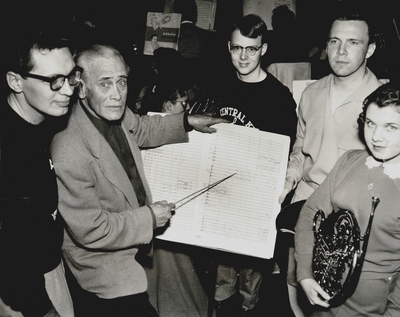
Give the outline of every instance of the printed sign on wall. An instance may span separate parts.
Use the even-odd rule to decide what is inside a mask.
[[[144,48],[144,55],[153,55],[154,50],[160,47],[165,47],[172,48],[178,50],[178,44],[179,34],[181,19],[181,14],[171,13],[149,12],[147,16],[146,29]]]

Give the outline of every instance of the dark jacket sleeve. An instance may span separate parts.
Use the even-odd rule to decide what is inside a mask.
[[[6,304],[16,311],[20,311],[24,317],[42,317],[49,311],[52,305],[45,288],[44,274],[33,274],[31,270],[27,271],[28,272],[22,270],[18,276],[7,274],[7,270],[2,270],[0,285],[1,284],[0,296],[4,302]]]

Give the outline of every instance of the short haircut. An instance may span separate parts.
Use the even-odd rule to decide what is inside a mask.
[[[239,30],[241,34],[246,37],[255,39],[259,36],[261,36],[261,40],[262,44],[266,43],[267,37],[267,27],[264,21],[260,16],[254,14],[250,14],[245,16],[235,24],[233,29],[231,33],[236,30]]]
[[[8,42],[9,48],[2,55],[1,65],[4,72],[13,71],[23,76],[34,68],[35,64],[32,58],[32,53],[55,49],[68,48],[72,55],[74,49],[72,43],[68,37],[68,35],[61,30],[56,28],[44,29],[26,29],[22,30]]]
[[[85,66],[89,64],[99,57],[104,58],[118,57],[126,68],[127,73],[129,73],[130,69],[126,63],[123,57],[118,50],[113,47],[109,45],[101,44],[95,44],[83,50],[76,54],[74,58],[77,65],[85,69]],[[87,72],[82,72],[82,80],[85,80],[87,77]]]
[[[336,14],[332,21],[331,26],[332,28],[333,23],[336,21],[361,21],[366,23],[368,28],[368,38],[369,36],[368,44],[370,44],[375,43],[375,39],[374,34],[372,23],[370,17],[364,12],[360,10],[348,9],[347,10],[340,11],[342,12]],[[329,30],[328,39],[329,40],[330,35],[330,31]]]

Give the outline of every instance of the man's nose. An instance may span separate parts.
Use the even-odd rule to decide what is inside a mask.
[[[243,59],[247,59],[248,57],[247,53],[247,49],[246,48],[242,48],[240,55],[240,58]]]
[[[114,84],[111,93],[111,99],[116,100],[120,100],[121,98],[121,93],[119,89],[116,84]]]
[[[337,53],[340,57],[341,56],[347,55],[347,51],[345,45],[345,43],[343,43],[339,45]]]
[[[64,95],[71,96],[72,96],[74,89],[74,87],[70,85],[68,80],[66,78],[63,85],[60,89],[59,92]]]

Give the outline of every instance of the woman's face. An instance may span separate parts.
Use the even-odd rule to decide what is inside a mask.
[[[382,108],[378,107],[375,103],[371,103],[367,108],[364,129],[364,134],[367,145],[371,153],[377,160],[392,164],[393,163],[400,163],[400,107],[392,106],[387,106]]]

